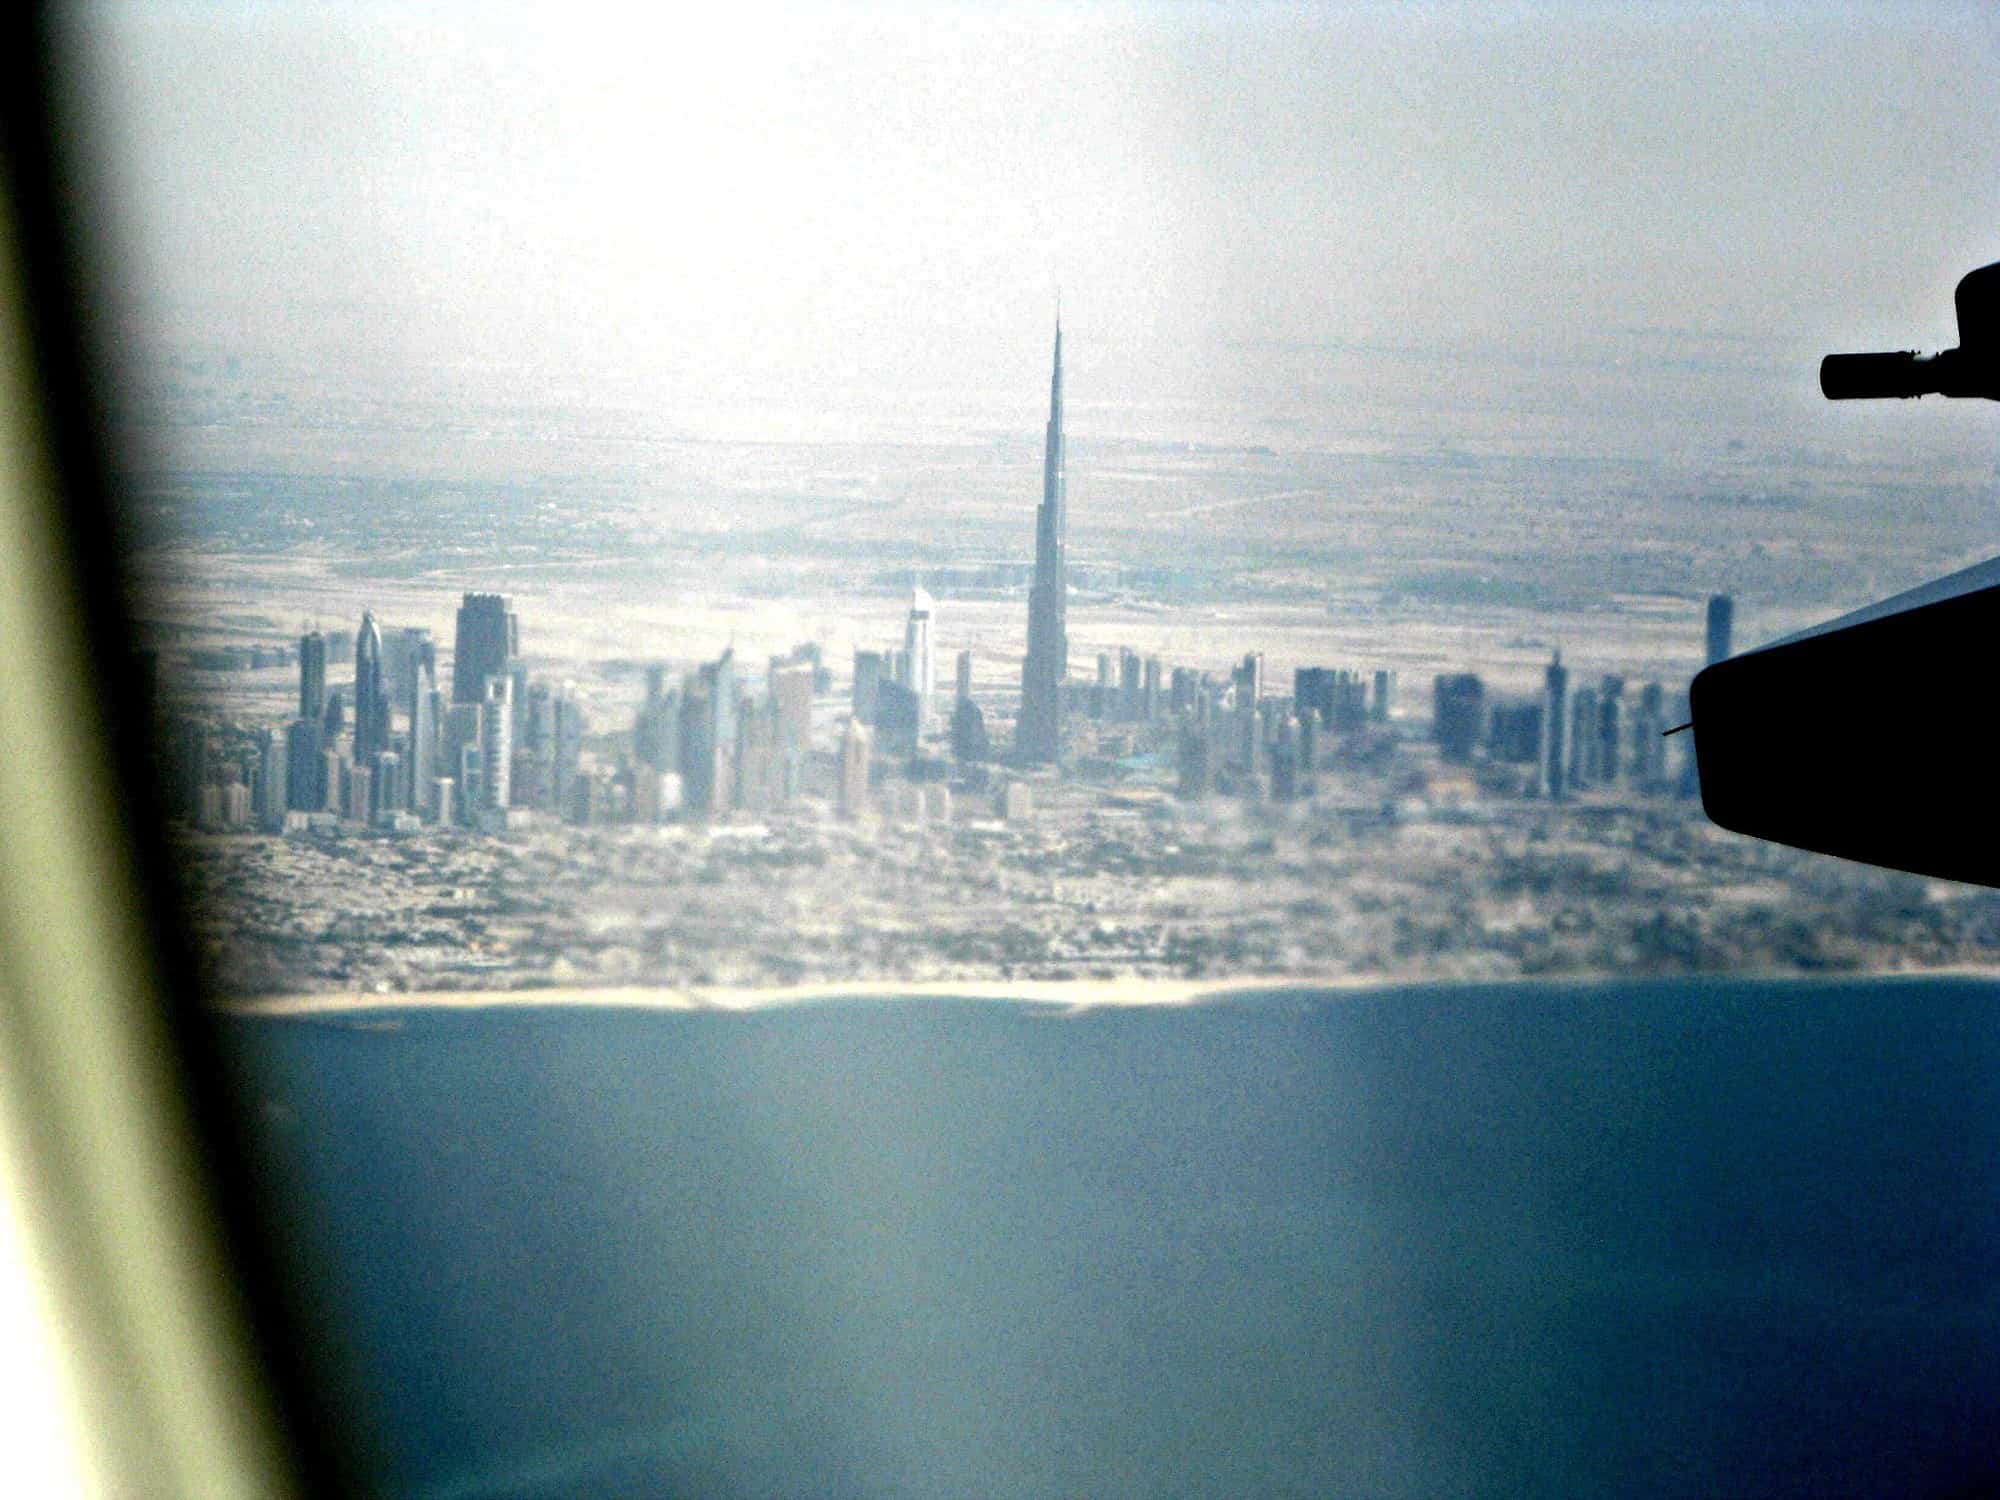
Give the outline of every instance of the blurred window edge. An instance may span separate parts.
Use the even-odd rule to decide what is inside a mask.
[[[0,371],[0,1017],[0,1333],[36,1328],[36,1338],[9,1338],[0,1365],[10,1479],[30,1492],[279,1497],[297,1490],[268,1385],[197,1142],[182,1047],[170,1035],[144,915],[148,909],[105,735],[85,594],[74,564],[88,518],[59,468],[60,393],[47,385],[34,334],[62,336],[61,310],[31,306],[35,259],[57,240],[46,214],[54,187],[36,180],[32,112],[46,100],[41,47],[29,46],[4,70],[14,95],[0,154]]]

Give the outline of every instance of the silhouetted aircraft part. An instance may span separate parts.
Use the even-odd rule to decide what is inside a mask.
[[[1820,378],[1822,393],[1830,400],[1911,398],[1931,394],[1965,398],[2000,399],[2000,262],[1974,270],[1961,279],[1954,296],[1961,345],[1928,356],[1911,351],[1827,355],[1821,363]]]
[[[2000,558],[1711,667],[1695,676],[1690,695],[1701,796],[1706,813],[1719,826],[1779,843],[1929,876],[2000,886],[2000,778],[1993,774],[1992,712],[1977,663],[2000,634]]]
[[[1663,731],[1662,738],[1669,737],[1693,728],[1692,720],[1674,726]]]

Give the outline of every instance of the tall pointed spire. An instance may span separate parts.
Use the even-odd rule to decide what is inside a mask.
[[[1059,434],[1062,427],[1062,406],[1063,392],[1062,369],[1062,334],[1060,296],[1058,291],[1056,308],[1051,389],[1051,424]]]
[[[1050,408],[1045,447],[1044,494],[1037,512],[1035,572],[1030,594],[1026,657],[1023,667],[1023,695],[1016,735],[1016,751],[1023,759],[1046,762],[1059,759],[1062,743],[1062,686],[1067,674],[1068,648],[1066,629],[1066,488],[1060,302],[1058,297],[1052,367]]]

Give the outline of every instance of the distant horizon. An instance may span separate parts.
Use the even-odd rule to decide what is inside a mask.
[[[1888,442],[1939,455],[1994,454],[1991,427],[1934,404],[1829,410],[1812,389],[1818,357],[1838,349],[1948,345],[1956,277],[1999,255],[2000,81],[1966,63],[2000,38],[2000,15],[1969,6],[1648,10],[1569,4],[1414,12],[1331,6],[855,10],[749,6],[689,23],[588,5],[556,22],[525,8],[468,19],[431,6],[72,6],[63,13],[102,156],[91,163],[140,362],[190,345],[344,360],[431,381],[441,370],[509,372],[649,392],[663,412],[723,400],[974,390],[1032,409],[1034,376],[1060,285],[1076,337],[1078,436],[1089,436],[1092,403],[1281,397],[1287,419],[1329,430],[1382,396],[1377,362],[1452,362],[1535,377],[1387,393],[1392,405],[1438,404],[1642,447],[1649,422],[1782,431],[1808,446]]]

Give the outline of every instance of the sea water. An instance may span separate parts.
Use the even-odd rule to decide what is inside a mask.
[[[397,1012],[226,1022],[249,1076],[280,1227],[299,1253],[320,1358],[391,1494],[417,1496],[1411,1496],[1977,1493],[2000,1469],[2000,985],[1941,981],[1662,983],[1269,992],[1186,1007],[1073,1009],[1005,1000],[878,998],[733,1013],[583,1007]]]

